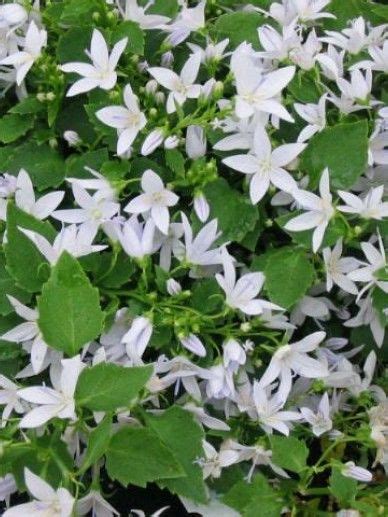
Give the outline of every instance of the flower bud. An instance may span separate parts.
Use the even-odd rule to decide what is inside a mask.
[[[76,146],[81,143],[81,139],[78,134],[78,133],[72,130],[68,130],[63,133],[64,140],[65,139],[69,146]]]
[[[172,278],[171,278],[167,280],[166,285],[167,291],[171,296],[178,295],[180,292],[181,294],[182,289],[181,285],[175,280]]]
[[[141,155],[146,156],[150,154],[162,144],[164,139],[164,134],[162,128],[156,128],[147,136],[143,143],[141,150]]]
[[[246,354],[244,350],[241,346],[237,341],[233,339],[229,339],[224,343],[223,348],[223,360],[225,368],[232,372],[236,372],[241,365],[245,364],[246,360]]]
[[[174,60],[174,57],[172,52],[170,51],[164,52],[161,58],[161,66],[167,68],[171,68],[173,64]]]
[[[214,88],[216,84],[216,82],[214,78],[211,78],[203,85],[201,91],[201,95],[206,99],[210,98],[214,91]]]
[[[145,90],[147,93],[152,95],[155,94],[158,88],[158,84],[156,80],[152,79],[146,83]]]
[[[205,197],[201,192],[200,194],[196,195],[194,199],[194,209],[197,216],[202,223],[206,222],[209,216],[210,212],[210,208],[208,203]]]
[[[148,69],[149,65],[147,61],[142,61],[137,63],[137,66],[139,72],[142,73],[146,71]],[[137,56],[136,56],[137,58],[139,57]],[[135,61],[137,62],[137,60]]]
[[[224,90],[224,86],[223,82],[219,81],[216,81],[216,84],[214,86],[214,92],[217,96],[221,96],[223,94]]]
[[[126,346],[126,350],[128,357],[132,360],[134,364],[141,364],[141,358],[147,346],[153,331],[153,327],[151,322],[148,318],[141,316],[135,318],[129,331],[123,336],[122,341]]]
[[[250,323],[248,322],[243,322],[240,326],[241,331],[244,332],[249,332],[251,329],[252,328]]]
[[[362,482],[369,482],[373,479],[372,473],[365,469],[361,467],[356,466],[354,462],[350,461],[345,464],[341,470],[342,475]]]
[[[172,149],[176,148],[179,144],[179,137],[175,136],[176,135],[172,135],[165,139],[164,145],[165,149]]]
[[[207,147],[206,139],[205,134],[203,128],[197,125],[191,125],[187,127],[186,138],[186,152],[190,159],[196,159],[205,156]]]
[[[205,357],[206,355],[206,350],[203,344],[199,338],[193,334],[188,335],[190,336],[180,337],[178,336],[180,340],[182,345],[188,350],[194,354],[200,357]]]
[[[155,99],[156,103],[160,105],[164,104],[165,100],[166,97],[164,92],[158,91],[155,95]]]

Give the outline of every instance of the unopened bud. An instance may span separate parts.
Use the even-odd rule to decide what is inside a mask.
[[[243,322],[240,326],[241,331],[244,332],[249,332],[251,329],[252,328],[250,323],[248,322]]]
[[[214,86],[214,93],[218,95],[222,95],[224,90],[224,86],[223,82],[217,80]]]
[[[158,84],[156,80],[153,79],[148,81],[145,87],[145,91],[149,94],[155,94],[158,88]]]
[[[172,149],[176,148],[179,144],[179,137],[172,135],[165,139],[164,145],[165,149]]]
[[[165,100],[165,96],[164,92],[158,91],[155,95],[155,100],[157,104],[164,104]]]
[[[201,93],[204,98],[207,99],[211,96],[214,91],[214,88],[216,84],[216,81],[212,78],[207,81],[206,82],[202,87]]]
[[[164,137],[163,130],[159,128],[156,128],[148,135],[143,143],[141,150],[141,155],[146,156],[150,154],[157,148],[161,145],[164,139]]]
[[[195,196],[194,201],[194,209],[197,216],[202,223],[206,222],[209,216],[210,212],[210,208],[208,203],[205,197],[202,193],[200,193]]]
[[[170,51],[168,51],[164,53],[161,58],[161,66],[167,68],[171,68],[173,64],[174,60],[174,57],[172,52]]]
[[[65,139],[69,146],[77,146],[80,142],[81,144],[81,139],[78,134],[78,133],[72,130],[68,130],[63,133],[64,140]]]
[[[145,72],[148,68],[149,66],[147,61],[144,61],[138,62],[138,56],[136,56],[137,58],[136,63],[137,61],[137,66],[138,70],[140,73]]]
[[[172,296],[176,295],[180,293],[181,293],[182,289],[181,285],[175,280],[172,278],[170,278],[166,283],[167,292]]]

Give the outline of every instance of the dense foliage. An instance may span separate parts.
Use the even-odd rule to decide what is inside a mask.
[[[0,5],[0,229],[3,237],[0,252],[0,500],[4,501],[4,517],[94,515],[184,515],[186,511],[208,516],[242,517],[383,515],[388,501],[387,477],[388,459],[387,341],[384,336],[388,318],[388,270],[385,253],[388,231],[388,6],[367,0],[200,0],[156,0],[148,3],[137,0],[21,0]],[[144,505],[135,495],[138,486],[143,488]]]

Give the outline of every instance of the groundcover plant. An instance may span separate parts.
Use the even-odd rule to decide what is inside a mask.
[[[0,229],[3,237],[0,253],[0,496],[3,517],[45,516],[186,515],[192,512],[206,517],[371,516],[386,515],[388,454],[387,343],[383,338],[388,318],[388,270],[384,248],[388,232],[388,5],[367,0],[204,0],[193,2],[182,0],[40,0],[0,4]]]

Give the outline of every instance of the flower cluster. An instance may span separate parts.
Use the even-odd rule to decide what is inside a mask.
[[[382,515],[388,502],[385,481],[388,470],[388,416],[387,381],[388,266],[385,251],[388,233],[388,10],[376,1],[359,0],[360,12],[353,2],[330,0],[199,0],[63,0],[42,2],[21,0],[0,5],[0,93],[1,97],[0,258],[0,500],[4,502],[4,517],[95,515],[183,515],[188,512],[210,516]],[[127,491],[128,485],[154,491],[163,488],[163,509],[146,495],[142,509]]]

